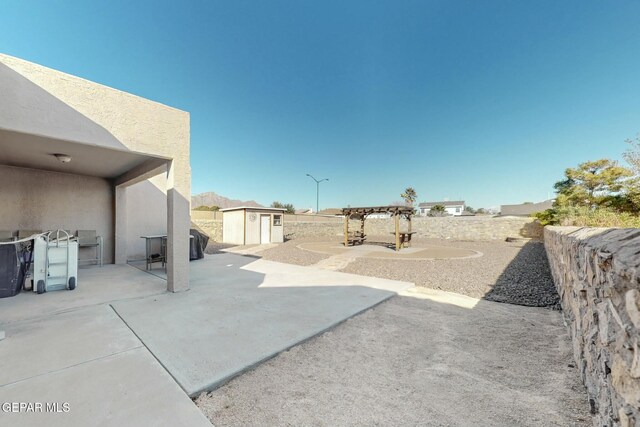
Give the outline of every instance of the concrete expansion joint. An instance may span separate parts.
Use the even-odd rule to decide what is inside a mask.
[[[50,374],[60,372],[79,366],[83,365],[115,356],[121,354],[129,352],[144,347],[141,343],[140,345],[116,352],[98,357],[91,359],[82,361],[82,362],[67,366],[63,368],[46,371],[38,374],[15,381],[4,384],[0,384],[0,389],[9,386],[33,379],[39,377]]]
[[[154,353],[146,344],[141,338],[118,312],[116,308],[112,304],[108,304],[111,308],[118,317],[126,326],[138,340],[141,344],[141,346],[137,348],[144,347],[168,374],[183,391],[188,394],[188,392],[184,388],[178,381],[171,372]]]

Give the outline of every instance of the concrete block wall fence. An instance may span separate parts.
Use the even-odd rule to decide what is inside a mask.
[[[412,222],[412,230],[417,233],[416,237],[441,239],[462,240],[478,240],[482,241],[497,240],[503,240],[509,237],[519,237],[542,238],[542,226],[531,218],[513,217],[499,217],[479,216],[477,217],[415,217]],[[300,215],[285,215],[284,228],[285,237],[296,239],[311,237],[337,237],[343,234],[343,218],[337,217],[308,216]],[[222,222],[214,212],[192,212],[192,224],[198,227],[210,236],[213,241],[222,242]],[[368,219],[365,224],[365,233],[370,236],[390,236],[395,229],[394,219]],[[350,229],[360,229],[359,221],[352,221]],[[403,224],[400,229],[405,229],[407,224]]]
[[[587,391],[595,426],[636,426],[640,424],[640,229],[619,229],[560,227],[545,227],[544,233],[545,245],[555,283],[561,298],[563,314],[573,342],[574,356]]]

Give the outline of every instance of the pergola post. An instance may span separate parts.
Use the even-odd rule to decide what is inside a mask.
[[[183,159],[176,159],[167,163],[167,245],[166,251],[167,259],[167,291],[176,292],[188,290],[189,286],[189,266],[190,196],[191,190],[190,185],[191,181],[189,164]]]
[[[395,233],[396,251],[400,251],[400,224],[399,220],[400,216],[399,212],[396,211],[394,216],[395,220]]]

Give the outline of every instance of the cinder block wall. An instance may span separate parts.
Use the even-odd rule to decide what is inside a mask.
[[[570,331],[574,349],[574,356],[587,389],[595,426],[635,426],[640,424],[640,229],[617,229],[562,227],[546,227],[544,233],[545,245],[555,283],[561,298],[564,317]]]
[[[542,227],[531,218],[523,218],[515,217],[507,218],[483,216],[479,217],[451,217],[433,218],[418,217],[413,219],[412,230],[417,232],[417,237],[458,240],[503,240],[509,237],[542,237]],[[343,236],[343,218],[335,217],[307,216],[299,215],[285,215],[284,232],[286,237],[297,239],[309,237],[332,237]],[[214,212],[192,211],[192,223],[208,234],[213,241],[221,242],[222,236],[221,232],[222,228],[221,223]],[[395,230],[395,224],[393,219],[367,219],[365,223],[365,233],[370,236],[390,236]],[[360,221],[351,221],[349,230],[360,230]],[[401,223],[401,230],[407,230],[407,225],[404,219]]]

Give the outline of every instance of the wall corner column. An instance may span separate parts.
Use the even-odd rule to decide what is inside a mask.
[[[188,155],[186,159],[177,158],[167,163],[167,247],[166,251],[167,257],[167,290],[171,292],[178,292],[188,290],[189,286],[189,250],[190,210],[191,176]]]
[[[126,186],[120,185],[115,185],[115,222],[114,226],[115,230],[115,264],[127,264],[127,197],[127,190]]]

